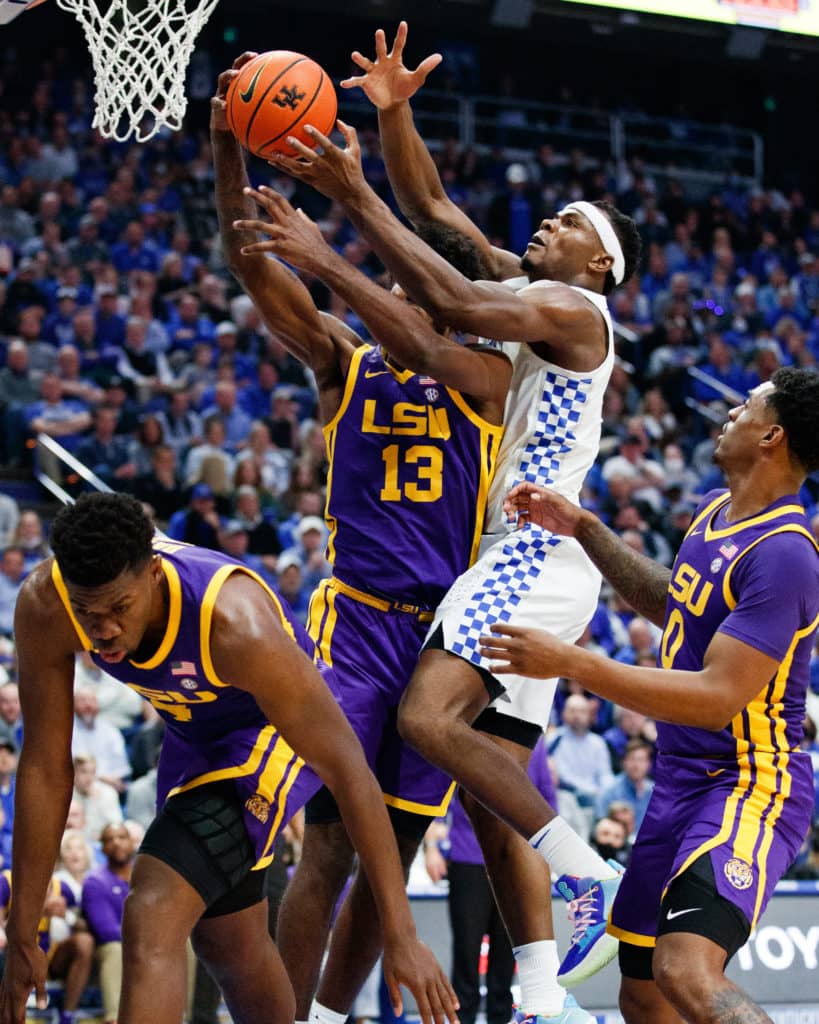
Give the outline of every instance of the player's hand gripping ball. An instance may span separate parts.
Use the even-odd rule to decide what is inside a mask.
[[[291,135],[313,149],[317,142],[303,131],[306,123],[312,125],[328,137],[335,126],[337,110],[336,92],[330,78],[318,64],[302,54],[281,50],[262,53],[247,63],[229,85],[226,96],[226,115],[229,128],[244,148],[263,159],[269,159],[275,152],[293,156],[297,153],[286,141]]]

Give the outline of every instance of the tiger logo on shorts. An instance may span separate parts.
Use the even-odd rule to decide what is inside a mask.
[[[750,888],[753,883],[753,870],[750,865],[739,859],[734,858],[726,862],[724,869],[725,876],[731,885],[736,889],[741,891]]]
[[[267,822],[270,810],[270,804],[264,797],[258,794],[255,794],[245,802],[246,809],[258,820],[263,824]]]

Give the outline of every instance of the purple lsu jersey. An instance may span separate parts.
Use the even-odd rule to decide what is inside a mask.
[[[49,887],[49,897],[62,896],[67,908],[75,907],[77,903],[75,895],[67,883],[53,876],[50,880]],[[6,917],[11,906],[12,894],[12,871],[7,869],[0,872],[0,908]],[[50,930],[51,917],[44,914],[38,922],[37,938],[38,944],[43,951],[48,957],[56,951],[51,945]]]
[[[337,578],[363,590],[379,592],[406,603],[434,608],[457,576],[475,559],[482,528],[487,492],[503,429],[487,422],[470,409],[461,395],[428,377],[390,367],[379,348],[362,345],[352,356],[340,409],[325,428],[331,471],[328,481],[327,518],[331,530],[327,552]]]
[[[655,788],[613,907],[609,931],[621,939],[639,946],[654,946],[661,901],[671,881],[704,856],[709,857],[718,893],[740,909],[752,927],[756,925],[777,883],[792,862],[809,827],[813,805],[813,777],[809,756],[800,750],[811,646],[819,621],[819,552],[807,526],[804,510],[794,496],[782,498],[758,514],[739,521],[728,521],[730,493],[723,491],[708,494],[691,524],[672,569],[659,662],[667,669],[699,671],[713,637],[720,631],[774,658],[779,665],[767,685],[719,732],[659,723]]]
[[[65,585],[55,559],[52,564],[52,579],[85,649],[102,669],[147,699],[166,722],[157,778],[157,807],[174,795],[213,781],[233,780],[244,809],[244,821],[257,853],[256,869],[271,863],[274,837],[322,783],[288,745],[250,693],[222,681],[216,673],[210,654],[211,619],[223,583],[236,572],[251,576],[268,594],[289,636],[315,662],[335,696],[336,690],[332,672],[319,660],[313,643],[281,599],[251,570],[221,553],[156,537],[153,550],[160,555],[170,597],[167,631],[155,654],[144,664],[127,659],[114,665],[100,660],[71,610]]]

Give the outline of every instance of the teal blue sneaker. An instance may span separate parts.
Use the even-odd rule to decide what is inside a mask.
[[[579,1007],[574,997],[567,993],[562,1011],[556,1015],[548,1016],[537,1014],[526,1014],[522,1010],[515,1008],[513,1014],[511,1024],[597,1024],[597,1018]]]
[[[562,896],[569,901],[574,927],[569,950],[558,971],[558,982],[569,988],[581,983],[599,971],[614,958],[618,950],[618,940],[607,933],[606,929],[612,906],[622,878],[622,873],[616,877],[602,880],[565,875],[558,878],[557,887]]]

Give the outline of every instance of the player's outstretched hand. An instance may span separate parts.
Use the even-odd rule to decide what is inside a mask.
[[[429,948],[413,934],[384,943],[383,972],[395,1015],[401,1017],[403,1006],[399,985],[404,984],[412,993],[415,999],[422,1024],[444,1024],[445,1019],[457,1024],[458,1002],[451,984]]]
[[[480,654],[491,661],[490,670],[493,674],[516,674],[532,678],[552,678],[570,673],[564,670],[567,660],[566,655],[574,648],[545,631],[520,627],[515,627],[496,622],[490,627],[493,635],[480,637]]]
[[[252,243],[242,248],[242,255],[249,255],[271,252],[298,267],[309,271],[326,248],[326,244],[317,225],[300,210],[296,212],[286,198],[267,186],[262,186],[257,190],[249,187],[244,189],[244,193],[255,201],[270,217],[270,221],[256,220],[236,220],[232,226],[239,231],[259,232],[268,236],[266,241]]]
[[[407,21],[402,21],[399,25],[392,49],[387,53],[385,33],[381,28],[375,32],[375,62],[356,51],[352,53],[352,61],[366,73],[343,80],[339,83],[345,89],[360,87],[375,107],[383,110],[411,98],[424,83],[430,72],[442,62],[442,55],[436,52],[424,59],[413,72],[405,66],[402,57],[408,31]]]
[[[47,964],[45,954],[37,943],[31,947],[24,947],[17,943],[12,943],[8,949],[0,990],[0,1024],[23,1024],[26,1013],[26,1002],[32,989],[36,990],[37,1008],[44,1011],[48,1005],[48,996],[46,990]]]
[[[575,536],[578,524],[583,513],[582,509],[568,501],[565,497],[552,490],[527,482],[521,482],[511,489],[504,502],[504,510],[509,520],[516,522],[519,527],[531,523],[563,536]]]
[[[210,102],[211,106],[211,129],[217,131],[229,131],[226,115],[226,94],[231,81],[238,75],[242,67],[259,55],[253,51],[246,51],[235,59],[231,68],[218,75],[216,91]]]
[[[337,146],[313,126],[305,124],[304,131],[310,135],[321,148],[322,152],[309,148],[293,136],[286,140],[299,154],[298,159],[275,153],[269,162],[272,166],[310,185],[325,196],[343,203],[369,189],[362,169],[360,147],[355,129],[338,119],[337,126],[344,138],[345,145],[343,149]]]

